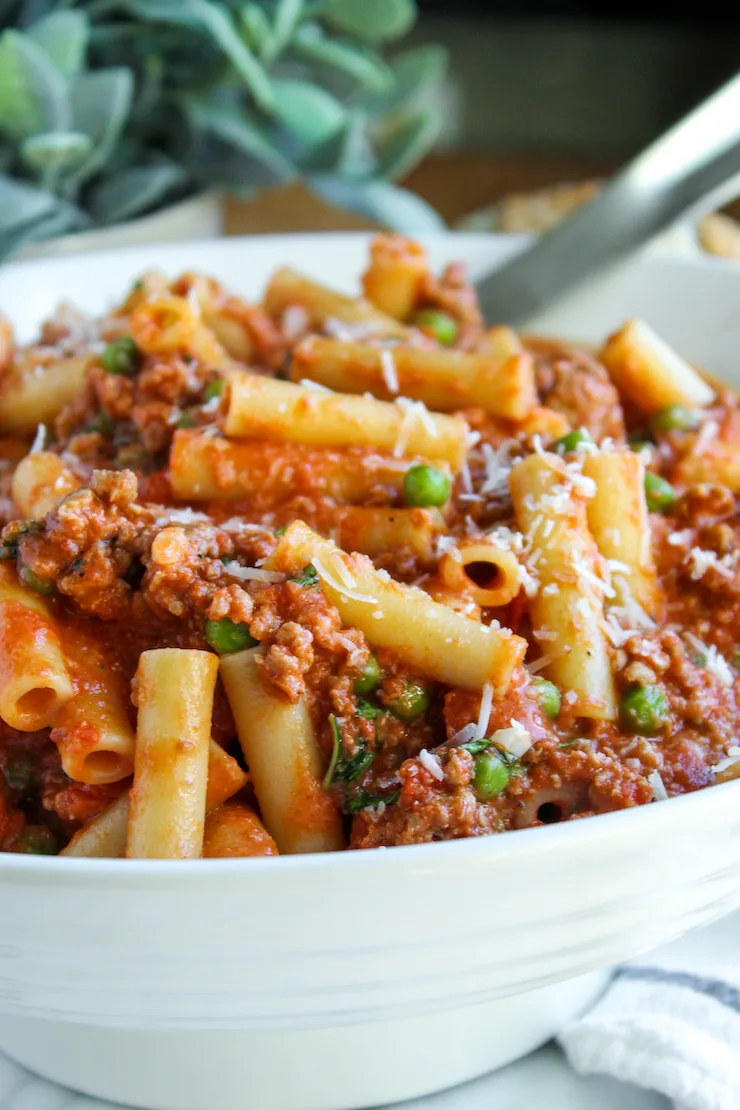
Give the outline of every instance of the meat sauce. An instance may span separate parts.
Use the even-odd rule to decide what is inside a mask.
[[[173,497],[168,466],[174,433],[189,429],[220,437],[224,408],[220,370],[183,352],[145,356],[131,376],[107,372],[99,355],[105,344],[127,333],[129,313],[155,287],[187,295],[197,278],[186,274],[171,286],[149,276],[108,319],[92,323],[67,313],[44,325],[36,352],[93,353],[84,387],[47,428],[44,449],[59,456],[80,484],[37,520],[21,520],[11,492],[12,471],[29,446],[21,437],[0,441],[0,509],[5,519],[2,554],[27,583],[39,584],[63,631],[83,624],[126,692],[131,689],[141,651],[160,646],[208,649],[206,621],[245,623],[262,648],[261,679],[272,696],[293,703],[305,696],[326,766],[339,751],[338,771],[325,786],[345,816],[349,847],[358,849],[478,836],[598,814],[704,788],[733,772],[740,719],[740,519],[735,493],[723,483],[686,481],[686,461],[704,432],[740,451],[740,417],[735,396],[725,390],[689,429],[650,430],[621,395],[596,355],[559,342],[523,337],[535,360],[538,401],[572,428],[619,447],[633,439],[651,471],[670,482],[675,498],[649,519],[664,619],[638,622],[608,646],[619,701],[636,689],[659,690],[667,716],[658,732],[631,726],[625,712],[614,722],[575,716],[568,690],[558,690],[555,713],[543,706],[538,660],[548,651],[533,635],[525,588],[502,609],[481,609],[470,594],[451,592],[438,575],[441,556],[463,538],[517,532],[506,478],[514,460],[552,444],[553,436],[532,434],[475,409],[462,413],[477,436],[443,513],[444,527],[427,556],[404,546],[374,554],[375,565],[475,620],[498,623],[529,639],[527,657],[481,723],[481,693],[447,687],[412,673],[391,650],[372,651],[361,631],[345,626],[313,573],[278,583],[258,574],[290,520],[301,519],[323,535],[334,536],[342,504],[327,493],[309,450],[269,442],[264,448],[283,477],[238,500],[184,503]],[[74,782],[62,771],[53,729],[21,733],[0,725],[0,851],[57,851],[86,823],[131,786],[129,779],[102,787]],[[296,337],[282,320],[221,291],[223,316],[247,330],[252,371],[281,377]],[[445,313],[457,324],[457,347],[475,352],[485,335],[473,292],[458,266],[421,287],[422,303]],[[219,683],[213,719],[213,738],[232,753],[239,753],[229,704]],[[488,749],[502,764],[501,790],[482,786],[480,761]],[[513,728],[529,739],[518,755],[492,745],[490,737]],[[378,483],[363,505],[404,505],[398,489]],[[327,449],[335,462],[368,451]],[[126,708],[135,727],[136,707],[130,699]]]

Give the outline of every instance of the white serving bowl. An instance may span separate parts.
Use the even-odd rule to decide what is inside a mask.
[[[611,966],[740,906],[740,781],[661,803],[581,821],[466,841],[326,856],[201,862],[109,861],[0,856],[0,1048],[36,1072],[91,1094],[157,1110],[344,1110],[417,1096],[500,1066],[542,1043],[596,997]],[[0,272],[0,307],[27,336],[62,296],[92,310],[103,310],[141,270],[153,264],[170,270],[203,269],[249,297],[258,295],[270,271],[286,261],[339,288],[354,289],[366,256],[367,236],[310,235],[222,241],[17,264]],[[712,260],[678,260],[650,252],[610,281],[596,284],[543,322],[567,335],[596,340],[633,313],[642,315],[689,357],[738,382],[737,352],[740,348],[740,268]],[[490,235],[443,236],[429,243],[434,265],[462,257],[478,272],[518,245]]]

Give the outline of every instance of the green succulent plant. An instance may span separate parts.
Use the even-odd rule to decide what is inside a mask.
[[[386,60],[381,48],[407,33],[416,18],[415,0],[23,0],[0,0],[0,259],[28,243],[79,230],[120,223],[208,187],[222,187],[246,196],[261,188],[300,177],[331,202],[371,215],[389,226],[414,231],[440,225],[437,215],[418,198],[390,184],[410,169],[433,142],[438,118],[427,97],[445,79],[445,50],[433,45],[407,49]]]

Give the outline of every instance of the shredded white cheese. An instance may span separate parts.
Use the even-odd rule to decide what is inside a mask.
[[[205,514],[187,507],[182,509],[167,509],[164,514],[156,519],[154,523],[159,527],[169,524],[180,524],[185,525],[210,522],[209,517]]]
[[[46,426],[41,422],[37,427],[37,428],[34,440],[29,450],[30,455],[43,451],[46,443]]]
[[[714,568],[722,576],[729,579],[733,578],[737,563],[737,552],[719,557],[716,552],[698,547],[694,547],[689,550],[687,561],[689,568],[689,575],[692,580],[700,580],[710,568]]]
[[[386,347],[380,350],[381,371],[384,382],[388,390],[392,394],[398,394],[399,390],[399,384],[395,361],[392,351]]]
[[[302,305],[297,304],[288,306],[283,313],[281,323],[283,335],[288,341],[296,340],[307,328],[309,321],[308,313]]]
[[[269,583],[283,583],[286,579],[286,574],[267,570],[260,567],[251,567],[243,566],[234,562],[224,565],[224,572],[233,577],[246,581],[257,581]]]
[[[419,753],[418,760],[424,768],[432,777],[438,781],[444,781],[444,772],[438,757],[433,754],[426,749],[422,749]]]
[[[330,394],[334,392],[333,390],[326,386],[311,379],[305,378],[300,380],[299,385],[302,387],[315,392]]]
[[[651,784],[653,795],[653,801],[662,801],[668,799],[668,794],[660,774],[656,769],[647,776],[647,781]]]
[[[471,722],[455,733],[450,740],[450,746],[456,746],[467,743],[477,737],[478,723]]]
[[[493,686],[489,683],[483,685],[479,715],[476,727],[475,739],[479,739],[485,736],[488,726],[493,699]]]
[[[533,743],[530,733],[517,719],[511,718],[510,727],[496,730],[491,737],[493,743],[501,747],[515,758],[519,758],[531,748]]]
[[[314,557],[310,560],[321,579],[338,592],[356,601],[364,603],[373,604],[377,604],[377,599],[369,595],[365,595],[354,591],[336,578],[328,571],[318,557]],[[373,613],[373,616],[383,617],[381,612]]]

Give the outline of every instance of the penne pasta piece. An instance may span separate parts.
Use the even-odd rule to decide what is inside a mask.
[[[13,499],[20,512],[21,516],[27,519],[38,519],[43,517],[67,494],[81,487],[83,482],[70,467],[65,464],[58,455],[44,451],[27,454],[18,464],[13,475],[11,489]]]
[[[292,575],[311,562],[319,574],[323,592],[340,613],[344,625],[361,629],[371,646],[392,649],[410,668],[431,679],[472,690],[479,690],[490,683],[497,693],[504,693],[515,668],[522,661],[526,650],[526,641],[504,629],[495,629],[470,620],[444,605],[434,601],[422,590],[395,582],[385,573],[377,570],[365,556],[346,554],[330,541],[323,539],[300,521],[296,521],[280,539],[266,566]]]
[[[434,557],[437,536],[444,530],[444,518],[437,509],[389,509],[381,507],[348,507],[335,510],[333,532],[339,546],[346,550],[357,551],[372,557],[401,548],[409,548],[420,560],[429,561]]]
[[[10,727],[23,731],[34,731],[53,725],[62,707],[72,698],[74,690],[62,649],[57,625],[49,607],[41,597],[17,583],[15,565],[1,564],[0,569],[0,716]]]
[[[518,355],[524,352],[524,345],[515,331],[507,325],[496,325],[486,330],[476,348],[479,353],[491,356],[501,362]]]
[[[364,502],[371,493],[381,491],[390,501],[400,493],[406,473],[414,464],[413,460],[384,457],[368,449],[358,449],[352,453],[309,449],[302,445],[256,441],[244,442],[206,436],[194,431],[179,430],[175,433],[170,454],[170,477],[174,497],[185,500],[233,500],[264,492],[275,500],[293,497],[297,489],[308,495],[330,497],[345,503]]]
[[[440,561],[439,576],[450,589],[464,592],[481,607],[498,607],[508,604],[521,590],[520,565],[514,553],[489,541],[459,542],[457,547],[445,553]]]
[[[282,267],[275,272],[264,294],[264,307],[272,317],[281,318],[286,310],[298,306],[305,311],[307,326],[317,330],[328,320],[337,321],[364,336],[371,334],[385,337],[408,338],[411,332],[391,316],[380,311],[368,302],[344,296],[309,279],[287,267]]]
[[[707,406],[714,400],[714,391],[701,376],[643,321],[633,319],[609,337],[599,356],[618,389],[643,413],[650,415],[676,404],[695,406]]]
[[[196,858],[201,856],[204,830],[209,744],[214,693],[218,670],[218,658],[209,652],[167,648],[144,651],[140,656],[137,677],[139,705],[134,773],[128,829],[127,856],[134,858]]]
[[[131,775],[134,764],[134,732],[128,716],[121,682],[107,655],[91,634],[70,622],[61,629],[61,641],[74,689],[73,697],[60,708],[51,736],[59,751],[63,770],[73,780],[88,784],[105,784],[119,781]]]
[[[60,854],[81,857],[96,857],[119,858],[125,855],[130,806],[129,793],[127,789],[119,798],[77,832]],[[206,815],[217,810],[247,784],[248,776],[235,759],[211,739],[208,751],[208,781],[206,793]]]
[[[216,280],[197,273],[185,273],[174,284],[178,295],[187,295],[189,299],[194,299],[197,305],[203,322],[213,333],[217,340],[233,359],[249,364],[255,353],[255,349],[248,329],[238,315],[225,311],[225,304],[237,302],[235,298],[228,298],[223,289]]]
[[[603,592],[597,576],[597,550],[588,529],[584,499],[569,485],[566,467],[558,456],[535,453],[517,463],[510,473],[510,487],[517,521],[531,553],[530,560],[539,581],[539,589],[529,602],[535,640],[539,632],[547,636],[546,651],[556,656],[546,669],[547,676],[564,689],[575,693],[574,714],[595,719],[613,719],[616,715],[616,700],[609,653],[603,630]]]
[[[186,354],[216,368],[229,368],[231,363],[226,351],[188,299],[172,295],[161,295],[142,302],[135,307],[131,314],[129,322],[131,334],[137,345],[146,354]]]
[[[649,519],[644,486],[645,467],[640,455],[628,449],[588,454],[583,461],[583,474],[596,483],[596,495],[587,502],[588,525],[602,556],[619,564],[619,569],[612,569],[612,581],[619,603],[625,605],[631,597],[655,620],[660,614],[660,594],[651,543]]]
[[[523,420],[517,424],[516,430],[518,434],[532,436],[536,434],[550,442],[560,438],[571,430],[571,425],[564,415],[545,406],[535,406]]]
[[[265,857],[278,855],[277,845],[266,829],[253,809],[242,803],[231,803],[218,808],[206,818],[203,851],[203,858]]]
[[[331,796],[322,789],[321,781],[325,770],[305,701],[290,703],[268,693],[260,678],[261,648],[255,648],[223,656],[220,661],[220,670],[265,826],[274,839],[281,854],[334,851],[345,847],[341,817]]]
[[[421,403],[402,399],[392,404],[365,397],[316,391],[290,383],[244,373],[233,375],[228,384],[228,396],[225,430],[227,435],[239,438],[278,440],[324,447],[367,446],[399,456],[417,456],[445,460],[455,470],[459,470],[467,451],[468,425],[461,419],[429,412]]]
[[[39,424],[50,424],[63,408],[77,398],[83,388],[89,367],[96,361],[96,355],[84,355],[61,359],[53,363],[45,364],[38,362],[32,351],[20,357],[13,368],[4,376],[0,385],[0,431],[15,433],[34,433]]]
[[[421,401],[434,410],[452,411],[475,406],[490,414],[513,420],[521,420],[532,411],[537,402],[532,355],[521,352],[502,361],[490,356],[453,350],[401,347],[381,347],[367,343],[351,343],[311,336],[300,342],[293,352],[290,374],[292,381],[313,380],[332,389],[352,393],[372,392],[378,398],[391,399],[398,394]]]
[[[400,235],[380,234],[374,238],[370,248],[370,262],[362,280],[365,297],[379,310],[400,321],[407,320],[417,306],[428,274],[428,262],[426,250],[419,244]]]

